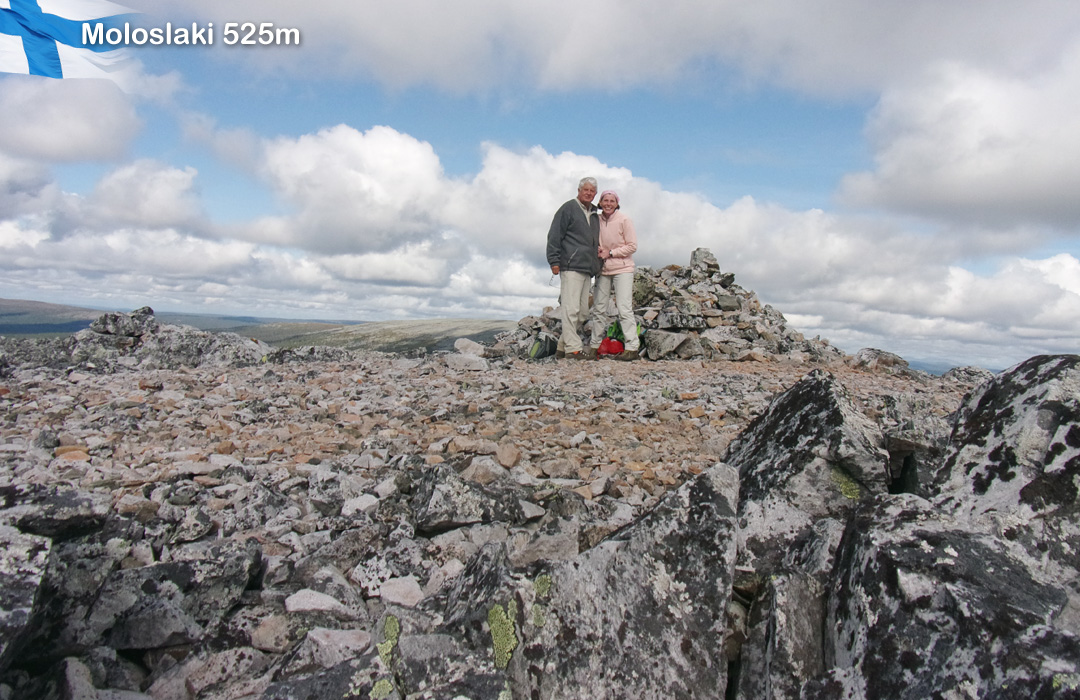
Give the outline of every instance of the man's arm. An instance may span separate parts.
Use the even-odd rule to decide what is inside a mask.
[[[566,231],[565,210],[565,204],[554,215],[548,234],[546,255],[552,274],[559,274],[562,241]]]

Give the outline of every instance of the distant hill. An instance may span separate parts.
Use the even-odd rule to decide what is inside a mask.
[[[0,299],[0,335],[12,336],[63,335],[76,332],[89,326],[90,322],[100,316],[102,311],[79,307],[24,300]]]
[[[303,345],[335,346],[353,350],[361,349],[403,353],[423,349],[427,351],[449,351],[454,349],[454,342],[460,338],[467,338],[482,343],[491,343],[497,334],[517,328],[517,322],[500,320],[456,319],[428,319],[407,321],[388,321],[301,330],[300,324],[271,324],[250,329],[262,333],[261,340],[282,347],[293,347]]]
[[[91,322],[110,310],[80,307],[25,300],[0,299],[0,335],[12,336],[62,335],[76,332],[89,327]],[[315,331],[324,331],[358,323],[341,321],[311,321],[270,318],[165,312],[155,312],[155,316],[162,324],[185,325],[212,332],[229,331],[261,339],[267,342],[278,341]]]
[[[263,341],[276,347],[290,347],[318,345],[389,352],[412,352],[422,348],[428,351],[452,350],[457,338],[466,337],[479,342],[490,342],[498,333],[516,328],[517,322],[462,319],[431,319],[427,320],[372,322],[289,320],[291,319],[155,312],[156,317],[161,323],[190,326],[210,332],[229,332]],[[86,328],[107,310],[94,309],[24,300],[0,299],[0,336],[16,337],[59,336],[71,334]]]

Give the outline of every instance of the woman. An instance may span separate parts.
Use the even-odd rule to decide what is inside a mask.
[[[637,240],[632,220],[620,211],[619,197],[614,191],[608,190],[601,193],[600,202],[599,257],[604,261],[601,273],[597,280],[591,320],[591,335],[593,348],[597,348],[605,333],[610,295],[614,292],[619,321],[624,339],[624,350],[613,358],[617,360],[627,361],[639,359],[639,341],[632,300],[635,265],[632,256],[637,248]]]

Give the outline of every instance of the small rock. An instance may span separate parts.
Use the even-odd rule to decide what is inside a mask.
[[[380,586],[379,595],[385,602],[414,608],[424,597],[423,590],[414,576],[409,576],[389,579]]]

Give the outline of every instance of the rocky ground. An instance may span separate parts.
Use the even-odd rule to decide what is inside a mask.
[[[0,343],[0,699],[85,698],[92,700],[312,700],[326,698],[1067,698],[1080,696],[1080,585],[1075,552],[1080,545],[1080,356],[1039,357],[999,375],[966,368],[939,377],[909,370],[900,358],[872,350],[848,358],[820,341],[806,341],[728,282],[732,308],[701,323],[656,301],[651,320],[667,325],[666,360],[633,362],[526,359],[537,318],[491,347],[462,341],[458,352],[409,357],[314,347],[279,351],[252,340],[156,324],[150,311],[108,315],[70,341]],[[672,288],[702,281],[669,269],[661,282]]]
[[[322,361],[145,371],[103,375],[42,369],[16,371],[0,385],[0,408],[4,415],[2,453],[11,456],[0,476],[0,484],[68,484],[85,489],[101,488],[124,495],[149,483],[174,478],[197,465],[212,472],[227,466],[257,465],[260,471],[294,473],[331,468],[347,469],[367,479],[377,479],[388,458],[431,465],[486,457],[519,481],[548,487],[549,478],[589,499],[605,495],[626,499],[636,508],[654,504],[655,498],[716,461],[732,438],[778,394],[799,380],[810,368],[796,365],[723,362],[618,363],[604,360],[582,366],[564,361],[530,362],[513,357],[491,364],[483,372],[451,369],[445,356],[410,359],[372,353],[350,362]],[[947,421],[971,381],[912,373],[876,373],[840,365],[832,370],[866,410],[885,419],[897,396],[923,401],[929,416]]]

